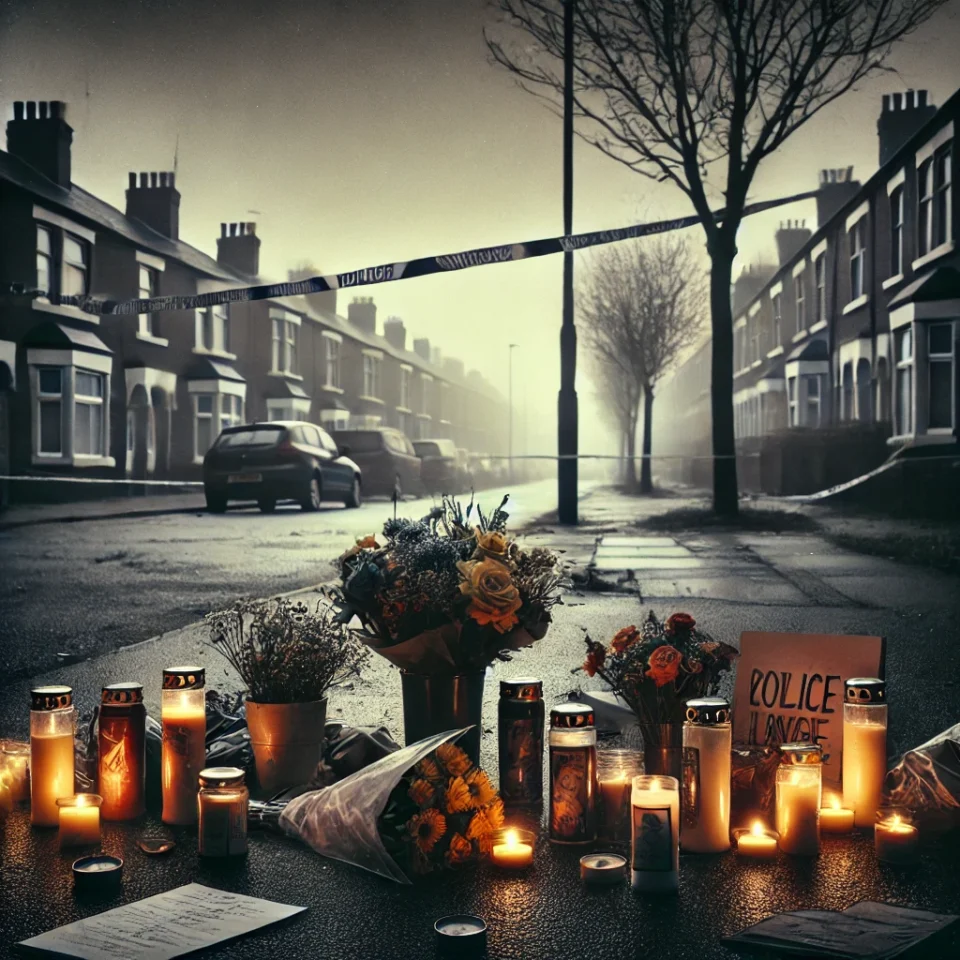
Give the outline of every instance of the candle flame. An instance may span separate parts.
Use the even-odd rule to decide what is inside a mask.
[[[87,805],[88,801],[86,795],[82,794],[76,795],[76,806],[83,806]]]
[[[892,826],[896,827],[901,825],[901,818],[899,814],[895,814],[892,819]]]
[[[505,837],[505,843],[507,847],[516,847],[519,841],[519,837],[517,831],[511,829],[506,832]]]
[[[762,836],[764,832],[762,825],[759,821],[755,821],[751,828],[751,834],[754,836]]]
[[[841,805],[840,801],[836,796],[832,800],[832,807],[835,811],[841,809]]]

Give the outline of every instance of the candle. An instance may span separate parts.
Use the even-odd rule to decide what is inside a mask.
[[[807,743],[796,743],[781,745],[781,763],[777,770],[776,791],[776,817],[781,849],[790,855],[813,856],[819,854],[819,820],[822,792],[822,754],[819,745]]]
[[[874,838],[876,855],[879,861],[897,865],[908,865],[916,862],[918,855],[919,832],[915,826],[908,822],[901,813],[886,814],[881,812],[875,826]]]
[[[13,810],[14,804],[12,793],[9,785],[9,781],[5,772],[0,772],[0,819],[4,818]]]
[[[231,767],[213,767],[202,770],[199,776],[198,811],[198,851],[200,856],[213,857],[243,855],[247,853],[247,826],[249,793],[244,783],[243,769]]]
[[[436,956],[444,958],[457,958],[457,960],[479,959],[486,955],[487,935],[487,927],[482,918],[469,915],[452,915],[436,920],[434,927],[436,934]]]
[[[494,840],[491,856],[494,863],[500,867],[510,869],[525,869],[533,864],[534,837],[532,833],[511,828],[500,833]]]
[[[560,844],[587,844],[595,841],[597,834],[597,735],[593,708],[583,704],[565,703],[551,709],[549,740],[550,789],[549,802],[549,837],[552,842]]]
[[[176,667],[164,669],[161,710],[162,728],[162,751],[161,770],[163,802],[162,819],[164,823],[178,825],[196,825],[198,813],[197,799],[200,773],[205,766],[206,752],[205,744],[206,726],[204,687],[204,669],[199,667]]]
[[[57,803],[59,810],[59,840],[61,849],[76,846],[99,846],[101,834],[100,829],[100,807],[102,796],[91,794],[78,794],[74,796],[58,798]]]
[[[881,801],[886,768],[887,705],[884,681],[874,678],[854,678],[846,681],[843,714],[843,736],[842,773],[844,806],[854,810],[854,823],[859,828],[873,828]]]
[[[825,833],[844,834],[851,832],[854,826],[854,810],[842,807],[839,797],[832,797],[830,805],[820,808],[820,830]]]
[[[631,799],[633,778],[644,773],[643,755],[639,752],[626,749],[604,749],[597,752],[598,785],[598,831],[600,839],[629,845],[631,836]]]
[[[119,887],[122,876],[123,861],[118,857],[103,855],[81,857],[72,864],[72,871],[74,876],[75,890],[79,893],[98,893],[111,892]]]
[[[143,701],[143,687],[135,683],[119,683],[102,687],[101,706],[98,722],[99,790],[103,798],[102,815],[104,820],[132,820],[145,813],[145,725],[146,713]]]
[[[729,702],[720,698],[702,698],[688,701],[683,733],[684,763],[681,842],[684,851],[699,853],[721,853],[730,847],[731,766],[731,728]]]
[[[587,883],[610,885],[622,883],[626,875],[626,858],[615,854],[595,853],[580,858],[581,880]]]
[[[741,829],[733,832],[737,843],[737,853],[741,856],[758,860],[768,860],[776,858],[778,846],[776,834],[764,828],[758,820],[748,829]]]
[[[74,736],[75,712],[72,703],[72,689],[65,686],[45,686],[34,688],[31,693],[30,725],[31,729],[30,754],[31,823],[36,826],[56,827],[59,823],[58,798],[72,796],[74,792]]]
[[[7,783],[14,803],[27,802],[30,798],[30,783],[29,770],[30,744],[9,740],[1,740],[0,745],[0,771],[5,770]]]
[[[679,783],[675,777],[639,776],[634,779],[632,787],[632,889],[648,892],[677,892],[679,888]]]

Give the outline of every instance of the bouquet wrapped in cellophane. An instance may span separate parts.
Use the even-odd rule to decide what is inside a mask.
[[[494,832],[503,826],[503,804],[488,778],[453,742],[467,730],[454,730],[436,735],[388,755],[332,785],[300,795],[284,805],[250,803],[253,820],[272,820],[279,812],[279,826],[286,834],[299,838],[321,854],[359,867],[406,885],[416,876],[473,862],[490,849]]]
[[[344,624],[356,618],[361,623],[360,635],[369,647],[406,672],[425,675],[470,673],[483,669],[495,660],[510,660],[510,653],[531,645],[547,633],[552,607],[560,601],[561,576],[555,554],[543,547],[525,551],[505,533],[508,514],[503,510],[508,500],[505,496],[497,509],[487,516],[471,501],[465,512],[458,502],[448,497],[423,520],[391,519],[383,526],[382,544],[375,535],[365,537],[338,559],[339,584],[325,590]]]

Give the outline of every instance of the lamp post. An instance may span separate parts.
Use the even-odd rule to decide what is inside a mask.
[[[577,487],[578,481],[578,403],[575,386],[576,370],[576,332],[574,322],[573,281],[573,251],[568,249],[563,256],[563,317],[560,337],[561,381],[558,404],[558,519],[561,524],[576,525],[578,521]],[[564,12],[564,101],[563,124],[563,201],[564,235],[572,235],[573,190],[573,53],[575,0],[566,0]]]
[[[514,415],[513,392],[512,362],[513,350],[519,345],[511,342],[508,349],[508,459],[509,482],[512,488],[514,481],[513,448],[513,437]]]

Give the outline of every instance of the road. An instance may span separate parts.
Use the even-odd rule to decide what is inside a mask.
[[[10,678],[35,674],[57,665],[60,653],[75,657],[96,656],[195,622],[208,612],[242,595],[274,595],[331,578],[331,562],[361,535],[379,532],[393,505],[383,500],[366,502],[358,511],[330,505],[311,515],[295,506],[280,507],[270,516],[253,509],[231,509],[226,515],[188,514],[36,525],[0,532],[0,676]],[[555,508],[556,485],[552,480],[516,487],[511,494],[511,522],[519,525]],[[434,504],[430,499],[403,502],[400,515],[424,516]],[[483,509],[496,507],[501,495],[493,491],[477,494]]]

